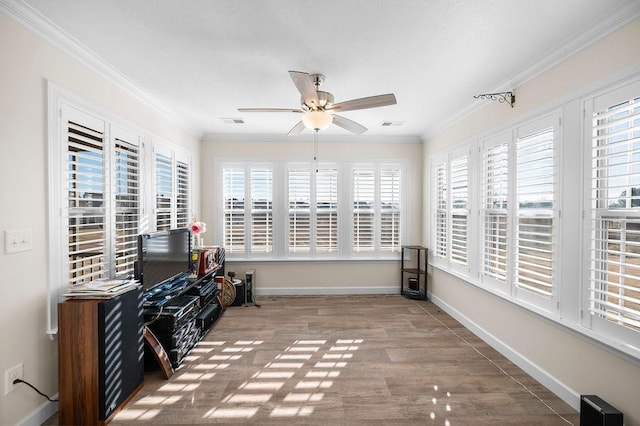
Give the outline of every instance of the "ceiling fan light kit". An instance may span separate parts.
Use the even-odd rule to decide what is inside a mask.
[[[276,112],[303,113],[302,119],[289,131],[288,135],[296,135],[300,133],[306,128],[316,131],[323,130],[334,124],[352,133],[359,134],[365,132],[367,128],[347,118],[332,113],[336,111],[340,112],[373,108],[396,104],[395,94],[387,94],[349,100],[344,102],[334,103],[334,98],[331,93],[319,90],[319,86],[324,82],[325,76],[321,74],[312,74],[296,71],[289,71],[289,75],[301,96],[301,109],[275,108],[238,108],[239,112]]]
[[[306,128],[313,130],[323,130],[327,128],[332,124],[333,120],[333,115],[324,111],[320,110],[309,111],[303,115],[302,120]]]

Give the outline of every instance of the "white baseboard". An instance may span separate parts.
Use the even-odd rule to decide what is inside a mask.
[[[501,340],[497,338],[486,330],[457,310],[432,294],[428,294],[429,300],[455,319],[524,371],[542,384],[573,408],[580,411],[580,395],[536,364]]]
[[[260,287],[255,289],[256,296],[300,296],[323,295],[357,295],[380,294],[399,294],[399,286],[391,286],[389,287],[302,287],[280,288],[274,287],[266,288]]]
[[[33,411],[26,417],[19,422],[19,425],[24,426],[40,426],[55,414],[58,410],[59,402],[51,402],[47,401],[42,404]],[[58,393],[51,398],[53,399],[58,399]]]

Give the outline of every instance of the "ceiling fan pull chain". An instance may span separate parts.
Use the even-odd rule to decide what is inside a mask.
[[[317,174],[318,172],[318,139],[317,141],[318,135],[318,129],[316,129],[314,135],[314,155],[313,160],[314,158],[314,163],[316,171]]]

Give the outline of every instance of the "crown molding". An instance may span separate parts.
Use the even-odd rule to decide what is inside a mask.
[[[202,142],[251,142],[249,143],[262,142],[268,143],[281,142],[310,143],[314,142],[313,134],[290,136],[283,134],[279,135],[267,134],[229,134],[207,133],[202,138]],[[421,144],[422,142],[419,136],[395,136],[373,135],[337,135],[323,134],[320,132],[318,136],[318,142],[323,143],[388,143]]]
[[[203,132],[163,103],[156,99],[73,37],[22,0],[0,0],[0,10],[15,21],[53,45],[101,76],[159,114],[198,139],[202,138]]]
[[[500,92],[514,90],[528,82],[592,45],[640,17],[640,2],[635,1],[587,30],[577,35],[558,49],[531,63],[518,72],[503,81],[487,92]],[[434,127],[423,134],[421,140],[426,141],[487,106],[486,102],[478,101],[471,102],[463,108],[446,119],[439,125]]]

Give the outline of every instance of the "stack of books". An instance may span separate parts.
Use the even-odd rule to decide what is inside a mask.
[[[108,299],[127,292],[139,286],[138,280],[130,279],[100,279],[86,283],[69,286],[63,294],[64,297],[76,299]]]

